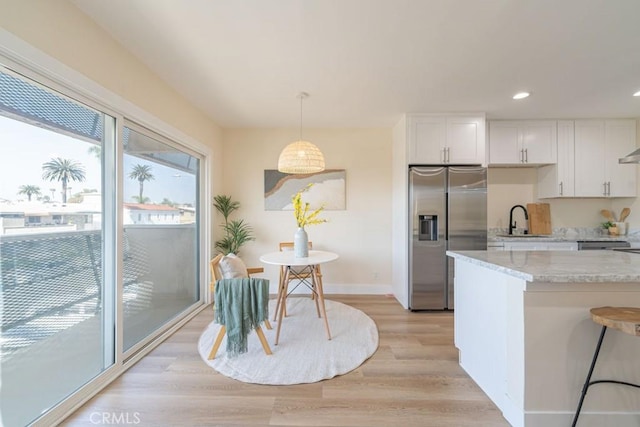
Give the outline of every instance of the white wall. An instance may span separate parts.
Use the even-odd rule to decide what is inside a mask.
[[[318,146],[324,154],[327,169],[346,169],[346,211],[324,211],[321,216],[330,222],[308,227],[307,231],[315,249],[334,251],[339,254],[340,259],[323,267],[323,281],[326,293],[390,293],[391,270],[391,129],[303,129],[303,137]],[[224,151],[224,192],[242,204],[233,218],[244,219],[254,228],[257,239],[241,249],[241,256],[249,266],[261,266],[259,255],[277,250],[279,241],[292,241],[297,226],[292,211],[265,211],[264,206],[264,169],[277,169],[278,156],[284,147],[298,138],[298,129],[238,129],[223,131]],[[273,290],[278,278],[277,268],[266,266],[264,276],[271,280]]]

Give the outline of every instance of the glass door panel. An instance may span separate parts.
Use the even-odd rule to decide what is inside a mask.
[[[122,174],[124,192],[123,215],[123,272],[124,350],[126,351],[153,336],[155,332],[199,300],[198,223],[198,187],[199,159],[177,148],[163,138],[137,126],[124,127],[123,137],[124,153]]]
[[[115,119],[0,67],[0,401],[1,425],[15,426],[28,424],[73,393],[114,363],[114,283],[104,281],[105,247],[113,246],[113,236],[105,235],[104,216],[102,195],[106,184],[103,175],[102,151],[115,147],[114,138]]]

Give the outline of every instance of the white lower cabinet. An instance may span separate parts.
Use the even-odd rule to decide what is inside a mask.
[[[505,242],[489,242],[488,245],[487,250],[492,251],[498,250],[513,251],[532,251],[555,250],[567,250],[569,251],[578,250],[578,246],[577,242],[554,242],[536,241],[527,242],[519,241],[511,242],[507,241]]]

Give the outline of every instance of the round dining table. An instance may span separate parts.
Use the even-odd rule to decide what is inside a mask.
[[[316,307],[318,312],[318,316],[323,318],[325,325],[328,339],[331,340],[331,335],[325,307],[322,281],[318,274],[318,266],[338,259],[338,255],[332,252],[316,250],[309,250],[308,257],[296,257],[293,251],[278,251],[265,254],[260,257],[260,261],[265,264],[278,265],[284,269],[278,288],[278,294],[276,308],[276,312],[278,324],[276,334],[275,345],[278,345],[281,327],[285,316],[286,304],[287,297],[293,290],[289,292],[288,288],[291,278],[300,280],[296,287],[302,284],[306,285],[315,295]],[[310,277],[311,283],[307,282]]]

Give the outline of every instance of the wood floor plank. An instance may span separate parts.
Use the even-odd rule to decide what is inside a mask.
[[[493,405],[486,402],[441,400],[369,399],[352,398],[347,400],[343,399],[276,399],[274,411],[271,422],[279,425],[300,426],[330,426],[387,427],[393,425],[401,425],[405,427],[413,427],[436,426],[440,427],[457,426],[502,426],[507,425],[494,418],[499,413]]]
[[[379,330],[379,347],[375,354],[361,366],[346,375],[315,383],[289,386],[270,386],[242,383],[219,374],[203,362],[198,354],[197,343],[201,333],[213,319],[213,313],[208,307],[77,411],[62,424],[66,426],[95,426],[95,413],[139,415],[139,426],[235,426],[267,427],[290,426],[371,427],[400,425],[404,427],[420,426],[457,427],[471,426],[496,427],[508,426],[501,413],[458,364],[458,354],[453,344],[453,314],[449,312],[412,313],[403,309],[393,297],[384,295],[332,295],[327,297],[365,311],[375,322]]]

